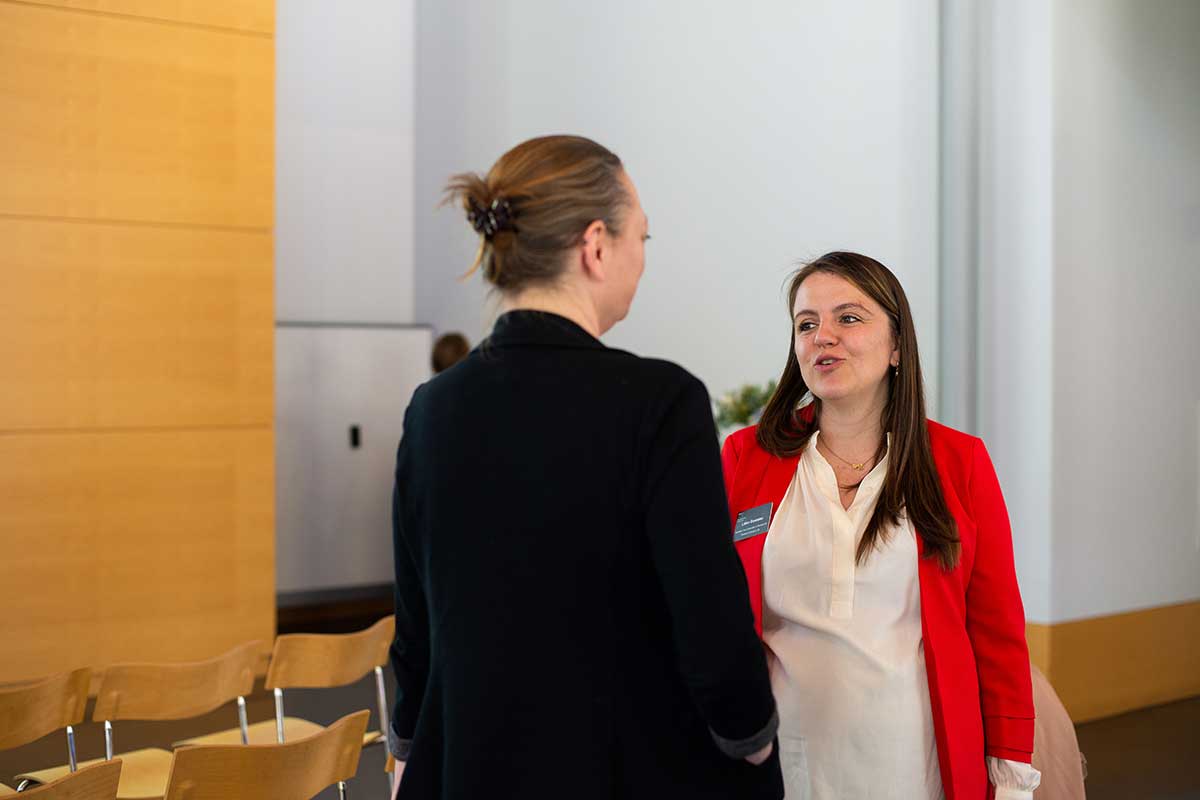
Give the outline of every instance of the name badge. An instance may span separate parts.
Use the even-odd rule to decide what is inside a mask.
[[[765,533],[769,530],[773,503],[767,503],[738,513],[733,532],[733,540],[737,542]]]

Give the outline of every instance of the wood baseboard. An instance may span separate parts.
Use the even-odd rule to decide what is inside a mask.
[[[277,633],[281,635],[292,633],[348,633],[362,630],[394,612],[393,584],[382,584],[309,592],[282,593],[277,596]]]
[[[1078,723],[1190,697],[1200,695],[1200,600],[1150,609],[1049,625],[1034,623],[1026,624],[1031,659],[1048,677],[1074,722]]]

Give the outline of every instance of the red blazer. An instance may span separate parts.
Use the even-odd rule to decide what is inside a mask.
[[[928,431],[946,502],[956,522],[962,546],[959,564],[948,573],[934,560],[918,556],[922,623],[928,681],[940,771],[947,800],[983,800],[992,796],[984,755],[1029,763],[1033,747],[1034,713],[1024,615],[1015,574],[1010,523],[994,469],[982,441],[929,420]],[[740,511],[770,502],[776,512],[795,473],[799,456],[784,459],[766,453],[756,442],[756,425],[733,433],[721,451],[732,525]],[[762,635],[762,553],[767,535],[757,535],[735,543],[746,574],[757,630]],[[923,553],[923,543],[918,536],[918,554]]]

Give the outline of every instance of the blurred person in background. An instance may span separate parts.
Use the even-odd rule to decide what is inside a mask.
[[[736,543],[750,586],[752,608],[765,646],[781,722],[778,742],[788,799],[801,800],[986,800],[1029,800],[1041,777],[1030,764],[1035,729],[1030,667],[1007,512],[992,464],[982,440],[927,420],[915,329],[905,292],[893,274],[874,258],[834,251],[802,267],[792,278],[787,296],[791,328],[786,366],[758,424],[732,434],[724,444],[723,461]]]
[[[458,332],[451,332],[442,335],[435,341],[431,354],[431,367],[434,374],[439,374],[460,361],[470,352],[469,342],[465,336]]]
[[[711,405],[703,384],[677,365],[608,348],[597,338],[627,315],[643,270],[647,223],[635,186],[615,155],[587,138],[554,135],[524,142],[503,155],[485,176],[464,173],[447,186],[481,239],[475,266],[501,297],[503,310],[490,336],[461,362],[417,389],[408,409],[397,459],[394,506],[396,636],[391,658],[398,686],[389,744],[401,776],[393,793],[400,798],[649,799],[781,798],[783,789],[773,742],[778,723],[763,651],[754,630],[746,584],[731,542]]]

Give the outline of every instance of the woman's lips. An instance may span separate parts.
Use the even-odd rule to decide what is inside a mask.
[[[822,374],[831,372],[837,369],[844,361],[844,359],[836,358],[830,359],[821,359],[814,363],[814,369],[818,372]],[[832,363],[823,363],[826,361],[830,361]]]

